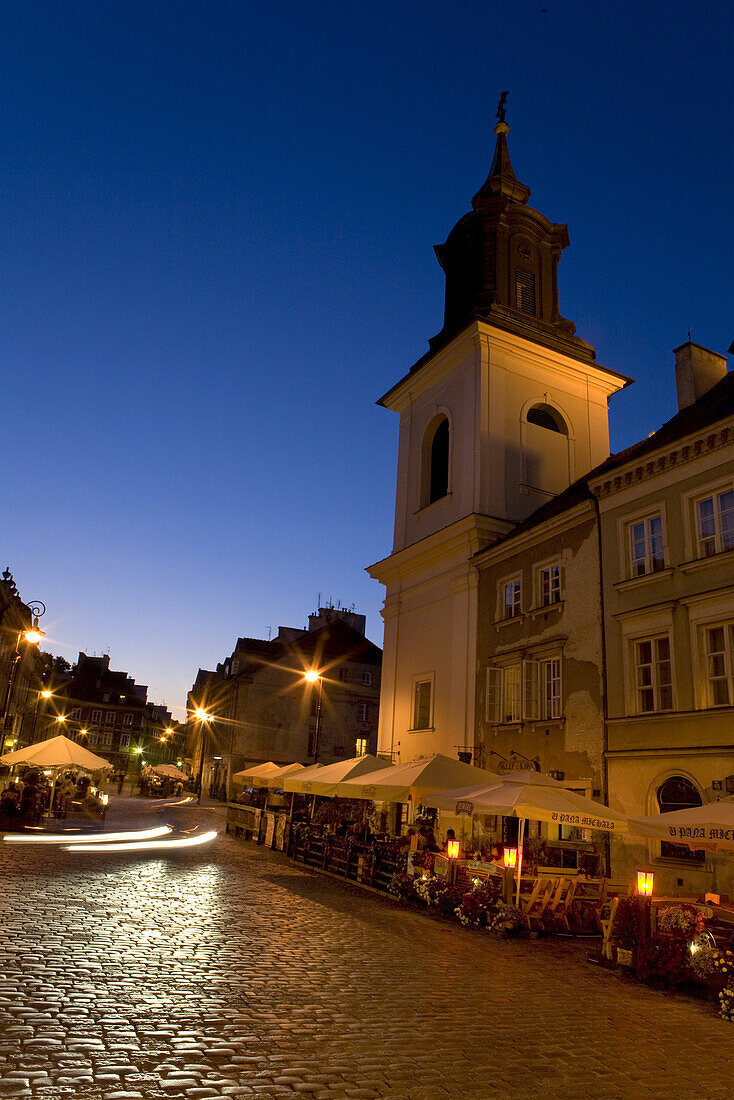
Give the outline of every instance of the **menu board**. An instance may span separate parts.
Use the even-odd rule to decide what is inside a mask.
[[[272,847],[275,830],[276,820],[276,814],[267,811],[266,816],[266,822],[264,842],[265,846]]]

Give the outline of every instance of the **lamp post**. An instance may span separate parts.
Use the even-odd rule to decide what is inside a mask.
[[[2,734],[3,749],[5,744],[7,724],[16,684],[17,671],[22,658],[21,641],[25,640],[28,645],[38,645],[45,634],[39,627],[39,618],[45,614],[46,606],[40,601],[33,601],[26,605],[34,618],[31,627],[23,629],[18,632],[14,651],[11,657],[11,665],[5,692],[0,730]]]
[[[33,744],[35,740],[35,734],[37,723],[39,708],[42,698],[46,704],[53,694],[51,690],[47,689],[43,689],[37,693],[36,705],[34,710],[34,714],[30,737],[29,744]]]
[[[211,720],[211,716],[207,711],[202,708],[197,708],[194,712],[194,716],[199,723],[201,735],[201,753],[198,774],[196,784],[197,798],[197,802],[201,803],[203,773],[205,757],[205,745],[207,729],[208,724]]]
[[[318,682],[318,690],[316,716],[316,725],[314,738],[313,755],[313,763],[318,762],[322,706],[323,682],[323,676],[314,670],[309,670],[304,673],[305,681],[312,684]]]

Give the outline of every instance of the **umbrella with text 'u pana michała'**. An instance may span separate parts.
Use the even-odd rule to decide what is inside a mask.
[[[636,835],[687,845],[692,849],[725,850],[734,850],[734,799],[728,798],[704,805],[641,818],[629,818],[630,832]]]

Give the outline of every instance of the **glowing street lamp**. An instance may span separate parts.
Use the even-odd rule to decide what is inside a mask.
[[[204,708],[198,707],[193,712],[193,717],[200,723],[201,743],[201,754],[197,780],[196,784],[197,796],[197,802],[201,802],[204,763],[205,759],[206,737],[208,723],[212,721],[212,717]]]
[[[307,683],[312,684],[318,683],[318,690],[316,716],[316,725],[314,737],[313,758],[314,763],[318,762],[322,706],[323,684],[323,676],[315,670],[311,669],[304,672],[304,679]]]
[[[517,857],[518,853],[517,848],[505,847],[503,854],[503,860],[505,868],[510,869],[514,869],[517,864]]]
[[[449,840],[447,843],[447,857],[458,860],[460,851],[460,842],[457,840]]]

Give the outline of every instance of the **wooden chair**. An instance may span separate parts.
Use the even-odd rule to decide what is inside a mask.
[[[600,920],[603,938],[602,947],[602,957],[613,961],[613,950],[612,939],[614,922],[619,902],[619,896],[614,896],[609,903],[609,917],[605,919]]]
[[[545,929],[544,918],[551,902],[558,882],[552,879],[543,879],[538,877],[531,893],[526,900],[521,899],[525,912],[526,920],[530,929],[535,930]]]

